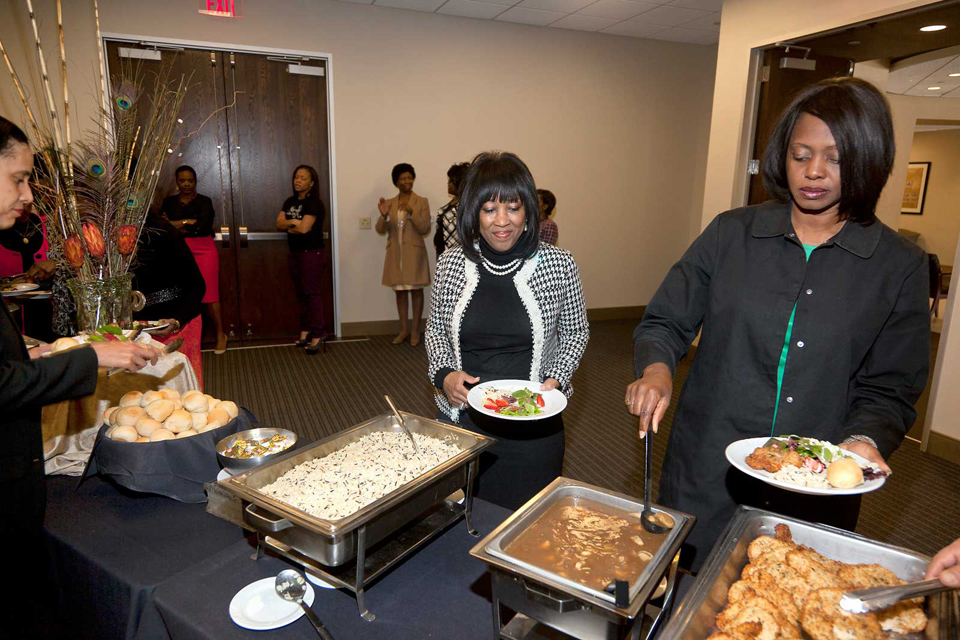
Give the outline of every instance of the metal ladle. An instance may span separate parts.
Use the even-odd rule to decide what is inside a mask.
[[[394,413],[398,420],[400,426],[409,438],[413,447],[415,455],[419,456],[420,451],[412,434],[406,425],[403,417],[387,394],[384,398]]]
[[[667,529],[653,521],[654,513],[650,506],[651,502],[652,466],[652,445],[651,443],[653,431],[652,426],[646,430],[645,439],[645,475],[644,498],[644,507],[641,513],[641,522],[644,529],[651,533],[657,534],[664,533]]]
[[[288,569],[280,572],[277,576],[275,582],[275,592],[284,599],[299,604],[304,611],[308,619],[323,640],[333,640],[332,636],[326,629],[321,621],[307,604],[302,601],[306,591],[306,580],[297,570]]]

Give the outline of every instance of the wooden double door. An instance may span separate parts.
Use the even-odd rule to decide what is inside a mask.
[[[299,334],[299,312],[294,286],[288,271],[287,233],[275,231],[276,218],[285,199],[293,194],[292,176],[297,165],[309,165],[317,169],[320,198],[327,213],[323,222],[325,241],[324,305],[327,331],[335,333],[333,236],[331,229],[328,108],[325,61],[239,52],[154,46],[118,41],[106,41],[110,75],[139,70],[147,95],[163,72],[172,80],[185,78],[189,88],[181,114],[182,123],[159,182],[154,205],[158,206],[163,198],[177,193],[174,174],[178,165],[192,165],[198,176],[197,192],[212,198],[216,214],[214,225],[220,267],[219,290],[224,327],[234,346],[288,342]],[[204,311],[204,344],[215,342],[214,326]]]

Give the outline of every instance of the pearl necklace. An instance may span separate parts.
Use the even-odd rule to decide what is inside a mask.
[[[519,267],[521,260],[517,258],[503,265],[497,265],[489,261],[481,252],[482,263],[485,269],[492,274],[498,276],[504,276],[509,274],[514,271]]]

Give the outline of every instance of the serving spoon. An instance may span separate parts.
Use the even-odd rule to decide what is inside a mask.
[[[283,599],[299,604],[318,633],[325,640],[333,640],[332,636],[310,607],[302,601],[306,591],[306,580],[296,569],[288,569],[280,572],[277,576],[275,582],[275,591]]]
[[[398,420],[400,426],[409,438],[413,447],[415,455],[419,456],[420,451],[412,434],[406,425],[403,417],[387,394],[384,398],[394,413]]]
[[[648,428],[645,437],[645,475],[644,498],[644,507],[641,513],[641,522],[644,529],[651,533],[657,534],[664,533],[667,529],[653,521],[654,511],[650,508],[651,500],[652,468],[652,446],[651,442],[653,432],[652,428]]]

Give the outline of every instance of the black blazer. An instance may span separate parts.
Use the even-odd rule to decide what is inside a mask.
[[[4,302],[0,301],[0,409],[3,446],[0,450],[0,483],[16,480],[25,476],[33,469],[42,469],[43,449],[41,425],[41,409],[45,405],[93,394],[97,384],[97,358],[93,348],[81,348],[47,358],[30,360],[25,345]]]

